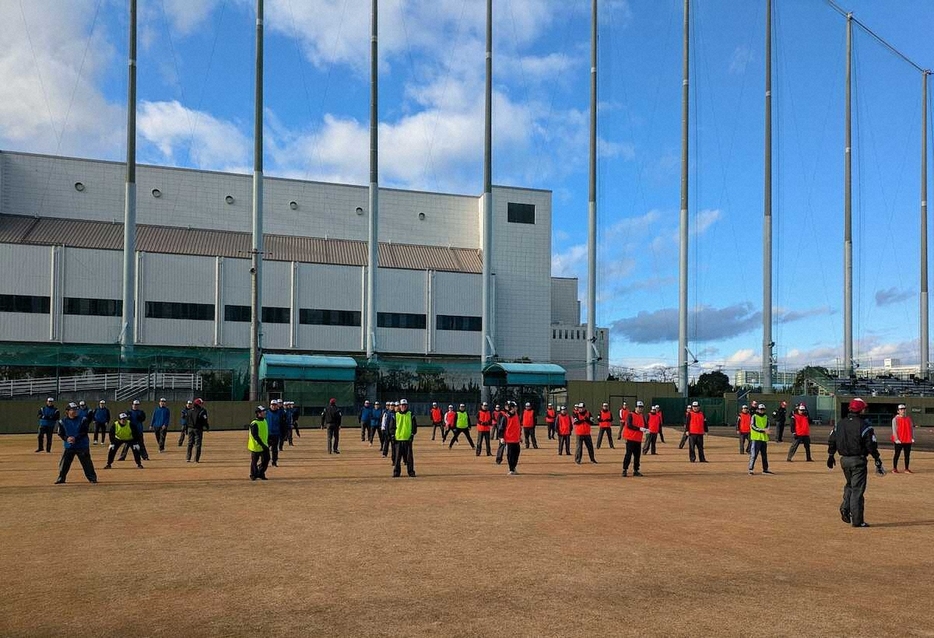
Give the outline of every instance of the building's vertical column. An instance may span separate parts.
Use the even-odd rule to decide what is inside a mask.
[[[138,251],[135,256],[135,291],[131,298],[131,302],[134,306],[135,314],[134,313],[136,331],[135,340],[136,344],[145,342],[145,318],[144,295],[145,291],[144,280],[144,252]]]
[[[52,246],[50,253],[51,258],[50,265],[50,286],[49,341],[62,341],[62,316],[63,294],[62,288],[64,264],[64,246]]]
[[[217,256],[215,259],[215,292],[214,297],[215,309],[214,346],[220,346],[223,342],[223,328],[224,314],[222,293],[223,287],[223,257]]]
[[[289,344],[290,348],[298,348],[297,335],[299,320],[298,274],[299,264],[292,260],[290,270],[290,339]]]

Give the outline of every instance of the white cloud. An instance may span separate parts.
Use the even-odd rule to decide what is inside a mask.
[[[754,55],[750,47],[746,45],[741,45],[735,49],[731,57],[729,65],[729,73],[742,75],[754,58]]]
[[[553,254],[552,259],[552,276],[557,277],[582,277],[581,271],[586,267],[588,249],[586,244],[579,244],[568,247],[564,252]]]
[[[96,4],[90,0],[73,0],[66,11],[49,11],[45,3],[0,3],[0,24],[4,25],[0,55],[0,146],[35,152],[118,158],[124,145],[125,108],[108,102],[96,85],[115,53],[103,34],[103,8],[92,35],[91,30]]]
[[[206,21],[221,0],[163,0],[159,10],[163,9],[175,29],[183,35],[189,34]]]
[[[249,138],[232,123],[218,119],[207,113],[187,108],[176,101],[162,102],[142,101],[140,105],[137,122],[140,137],[147,141],[161,153],[163,161],[173,164],[192,165],[201,169],[229,170],[247,165],[251,156],[252,144]]]

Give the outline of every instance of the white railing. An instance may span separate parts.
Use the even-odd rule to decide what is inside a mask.
[[[139,396],[150,389],[179,389],[202,390],[202,380],[200,375],[189,373],[112,373],[108,374],[89,374],[68,377],[8,380],[0,380],[0,397],[10,398],[18,396],[55,395],[62,393],[71,393],[95,391],[118,401]]]

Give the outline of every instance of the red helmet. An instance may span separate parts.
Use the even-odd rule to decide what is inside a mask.
[[[866,402],[862,398],[856,397],[849,402],[848,409],[849,412],[859,414],[866,410],[868,406]]]

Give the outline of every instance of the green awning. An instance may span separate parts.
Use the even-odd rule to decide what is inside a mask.
[[[493,363],[483,371],[483,385],[488,386],[555,386],[560,387],[566,385],[566,370],[557,364],[513,363]]]
[[[355,381],[357,363],[353,358],[324,356],[264,354],[261,359],[259,370],[260,379],[304,380],[309,381]]]

